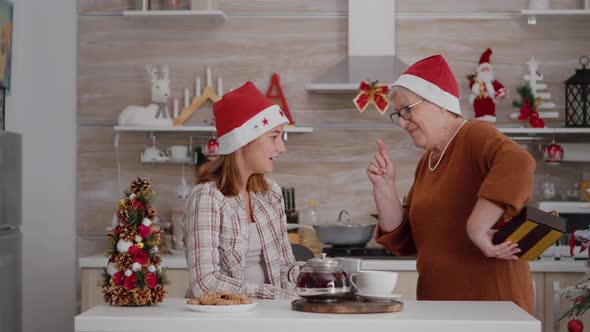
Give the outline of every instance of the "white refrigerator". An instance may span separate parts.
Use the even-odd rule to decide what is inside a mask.
[[[22,310],[22,237],[21,231],[22,209],[21,205],[22,185],[22,170],[21,135],[0,130],[0,331],[22,332],[21,314]]]

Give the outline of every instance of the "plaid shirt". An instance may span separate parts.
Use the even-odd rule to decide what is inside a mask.
[[[272,188],[269,192],[250,192],[250,198],[253,215],[260,236],[264,261],[270,284],[254,284],[244,281],[246,258],[249,240],[250,221],[247,215],[245,201],[241,196],[225,197],[216,187],[214,182],[202,183],[193,188],[186,204],[183,221],[186,245],[186,255],[189,271],[189,289],[186,296],[198,296],[207,290],[226,291],[237,293],[244,293],[251,297],[267,299],[284,299],[293,298],[297,296],[287,279],[287,272],[291,264],[296,262],[286,232],[286,219],[282,194],[279,186],[274,182],[267,179]],[[298,269],[294,268],[291,274],[291,280],[295,280]]]

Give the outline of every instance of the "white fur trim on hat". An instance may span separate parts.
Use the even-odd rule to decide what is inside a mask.
[[[283,113],[278,105],[273,105],[260,112],[240,126],[218,138],[219,144],[219,155],[226,155],[231,153],[244,146],[263,134],[275,127],[279,125],[289,123],[287,116]]]
[[[459,99],[453,95],[443,90],[435,84],[416,76],[407,74],[402,74],[393,84],[393,86],[399,85],[407,88],[430,102],[435,104],[451,112],[462,116]]]

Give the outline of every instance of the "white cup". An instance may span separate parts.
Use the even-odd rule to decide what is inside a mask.
[[[179,160],[186,159],[188,156],[188,146],[182,145],[174,145],[167,148],[166,153],[171,159],[175,159]]]
[[[363,270],[352,274],[350,277],[350,282],[355,289],[357,293],[370,296],[382,296],[392,294],[395,288],[398,277],[398,272],[380,271],[375,271]]]
[[[154,147],[148,147],[144,149],[143,154],[143,159],[147,161],[154,160],[164,157],[165,157],[165,154],[161,151]]]

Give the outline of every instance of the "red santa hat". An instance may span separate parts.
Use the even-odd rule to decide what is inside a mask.
[[[478,70],[484,67],[491,69],[490,58],[492,51],[490,48],[487,48],[482,54],[479,61]]]
[[[441,107],[451,112],[462,116],[460,108],[458,84],[449,66],[445,60],[441,55],[436,55],[424,59],[417,62],[408,68],[393,84],[393,86],[402,86],[412,91],[428,101]]]
[[[219,154],[224,155],[232,153],[278,125],[285,124],[289,122],[287,118],[278,105],[274,104],[260,92],[252,82],[248,81],[243,86],[225,94],[222,99],[215,103],[213,108],[219,144]]]

